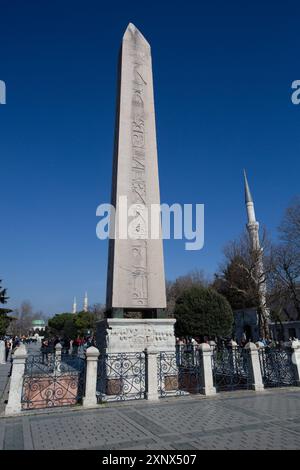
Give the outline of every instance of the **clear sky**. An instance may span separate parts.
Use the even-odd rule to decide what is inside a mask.
[[[0,276],[11,298],[10,307],[17,307],[23,299],[30,299],[35,309],[50,314],[71,310],[74,294],[80,305],[87,289],[90,303],[103,302],[105,298],[107,255],[107,242],[96,239],[96,206],[110,199],[117,57],[121,39],[128,23],[133,21],[152,46],[161,195],[162,203],[205,203],[205,247],[200,251],[184,251],[184,241],[164,241],[166,278],[172,279],[193,269],[203,269],[212,276],[222,259],[222,248],[227,241],[240,235],[246,221],[244,203],[242,169],[246,167],[259,221],[274,237],[285,207],[299,191],[300,107],[291,103],[291,82],[300,78],[299,45],[299,2],[241,1],[162,1],[158,2],[53,0],[48,1],[0,0],[0,78],[7,84],[7,105],[0,105],[1,207],[1,257]]]

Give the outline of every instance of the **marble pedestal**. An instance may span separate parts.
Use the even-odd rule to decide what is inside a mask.
[[[175,319],[140,319],[112,318],[98,322],[97,329],[97,346],[100,352],[100,364],[101,372],[98,387],[98,395],[102,401],[118,400],[122,394],[124,399],[133,399],[146,397],[152,400],[158,399],[159,380],[158,375],[160,360],[159,353],[163,351],[172,351],[175,355],[175,344],[174,327]],[[172,373],[177,375],[177,369]],[[145,350],[147,356],[143,354]]]
[[[147,347],[158,352],[163,351],[175,351],[175,340],[174,329],[175,319],[138,319],[112,318],[99,321],[97,325],[97,347],[100,352],[113,353],[143,352]]]

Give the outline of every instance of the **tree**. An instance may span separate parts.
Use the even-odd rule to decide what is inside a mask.
[[[69,334],[70,332],[76,335],[77,331],[74,321],[75,319],[75,315],[71,313],[60,313],[62,314],[57,314],[52,318],[48,320],[48,325],[50,329],[50,330],[53,334],[58,335],[65,334],[65,329],[67,329]]]
[[[19,309],[15,309],[13,312],[13,320],[9,328],[10,334],[15,335],[26,335],[30,332],[32,325],[32,321],[37,315],[33,313],[33,309],[32,304],[28,301],[23,301]]]
[[[84,312],[84,311],[77,314],[74,322],[78,333],[81,336],[86,335],[88,330],[89,331],[95,331],[96,326],[97,316],[92,312]]]
[[[0,308],[0,336],[4,336],[6,333],[8,327],[12,318],[7,315],[8,313],[12,312],[12,310],[4,308]],[[7,289],[1,287],[2,280],[0,280],[0,304],[6,304],[9,298],[7,295]]]
[[[100,303],[96,303],[89,308],[89,312],[93,313],[95,316],[97,320],[101,320],[105,318],[106,306]]]
[[[2,304],[6,304],[8,299],[10,298],[7,295],[7,290],[6,288],[2,288],[1,286],[2,280],[0,280],[0,303]]]
[[[279,228],[279,233],[280,243],[272,247],[270,258],[270,264],[271,268],[270,273],[270,301],[273,308],[281,318],[290,320],[295,319],[300,320],[300,198],[298,197],[291,206],[286,209],[285,214]]]
[[[176,301],[175,310],[175,319],[176,317],[175,332],[176,336],[192,336],[196,337],[205,335],[210,336],[230,336],[232,332],[233,319],[233,315],[231,307],[228,301],[220,294],[213,289],[200,286],[193,286],[182,293]]]
[[[284,242],[292,246],[294,246],[299,254],[300,248],[300,196],[297,196],[292,203],[286,210],[282,221],[279,227],[280,239]]]
[[[228,300],[233,310],[255,307],[255,284],[252,279],[248,275],[246,269],[244,268],[245,262],[244,258],[238,254],[234,254],[227,264],[223,267],[223,271],[219,274],[215,274],[215,279],[212,286],[214,288]]]
[[[86,335],[88,331],[95,331],[97,319],[99,313],[82,311],[76,314],[68,313],[57,314],[52,318],[48,320],[49,334],[61,336],[67,336],[70,338],[74,338],[79,335],[81,336]]]
[[[231,242],[224,248],[225,262],[221,268],[221,272],[217,274],[213,286],[218,292],[225,296],[230,303],[233,309],[246,308],[254,307],[258,312],[260,336],[265,337],[269,332],[268,322],[269,312],[266,303],[266,289],[267,281],[270,270],[269,255],[270,249],[270,245],[265,230],[261,242],[261,248],[254,249],[251,243],[248,233],[244,232],[239,239]]]
[[[6,334],[8,327],[10,323],[10,318],[5,314],[0,314],[0,337],[4,336]]]
[[[194,270],[185,275],[179,277],[174,281],[167,281],[166,286],[167,308],[167,317],[174,317],[174,313],[176,301],[184,291],[192,287],[197,287],[208,286],[208,281],[203,271]]]

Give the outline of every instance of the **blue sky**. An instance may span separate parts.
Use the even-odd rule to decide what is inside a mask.
[[[42,1],[0,0],[0,78],[7,84],[7,104],[0,106],[1,210],[1,276],[11,298],[10,307],[17,307],[23,299],[30,299],[35,309],[50,314],[70,310],[74,294],[80,304],[87,289],[90,303],[103,302],[105,298],[107,255],[107,242],[96,239],[96,206],[110,199],[117,57],[122,36],[129,22],[133,22],[142,32],[152,47],[161,195],[162,203],[205,203],[205,247],[200,251],[184,251],[184,241],[164,241],[166,278],[172,279],[193,269],[203,269],[212,276],[222,259],[222,248],[227,241],[240,235],[245,223],[242,169],[246,167],[259,221],[274,236],[285,207],[299,191],[300,107],[293,105],[290,98],[292,80],[300,79],[299,46],[299,2],[241,1],[168,1],[151,3],[62,0]]]

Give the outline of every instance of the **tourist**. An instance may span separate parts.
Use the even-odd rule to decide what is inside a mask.
[[[13,355],[18,347],[19,347],[21,343],[19,339],[16,336],[13,341],[11,352],[11,360],[10,358],[11,363],[10,370],[8,376],[10,377],[12,373],[13,363]]]
[[[72,355],[76,355],[78,354],[78,350],[80,346],[81,343],[79,335],[74,341],[73,339],[72,348]]]
[[[45,358],[47,361],[47,357],[49,352],[49,343],[48,339],[43,339],[41,345],[42,360],[42,364],[46,363],[45,362]]]
[[[65,335],[62,341],[62,354],[68,355],[69,354],[70,344],[70,339]]]
[[[11,348],[11,344],[9,339],[6,339],[5,342],[5,355],[6,353],[5,358],[6,362],[7,362],[9,354]]]

